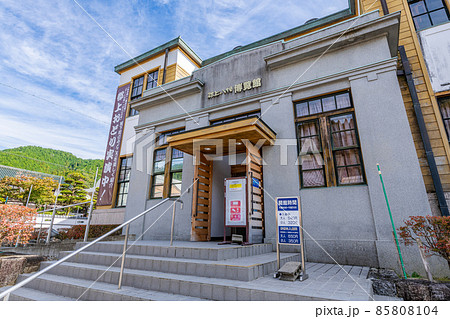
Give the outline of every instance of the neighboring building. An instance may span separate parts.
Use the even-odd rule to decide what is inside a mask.
[[[114,219],[114,211],[124,212],[127,221],[165,198],[182,196],[184,207],[176,210],[175,239],[202,241],[222,238],[224,231],[224,178],[245,176],[261,187],[249,183],[248,202],[245,212],[248,218],[248,232],[232,231],[244,235],[246,241],[276,243],[275,200],[279,196],[300,196],[306,240],[307,260],[319,262],[335,262],[398,269],[397,254],[386,204],[376,165],[380,163],[396,225],[400,226],[409,215],[448,215],[448,210],[444,195],[450,192],[450,149],[446,128],[450,126],[449,79],[450,54],[441,44],[450,42],[448,1],[364,0],[350,1],[348,9],[259,41],[202,61],[189,49],[179,50],[176,67],[182,66],[190,76],[172,76],[172,82],[160,83],[161,70],[160,61],[143,68],[147,72],[158,69],[158,85],[145,88],[135,62],[129,61],[115,68],[122,75],[115,110],[120,107],[121,87],[131,85],[128,112],[140,114],[126,119],[116,176],[113,180],[112,200],[96,216]],[[146,239],[168,239],[171,232],[171,213],[162,215],[170,206],[166,204],[131,226],[131,232]],[[416,248],[403,248],[407,271],[417,271],[423,268]],[[446,269],[447,263],[431,259],[436,272]],[[107,186],[111,179],[104,170],[102,182]],[[161,46],[148,55],[163,53],[166,46]],[[132,151],[125,148],[134,137],[136,142]],[[180,61],[190,62],[191,68],[183,66]],[[145,231],[158,219],[157,226]],[[111,223],[123,222],[122,216]],[[127,159],[134,152],[136,160]],[[214,144],[211,139],[223,144]]]
[[[448,205],[450,197],[450,151],[449,138],[450,128],[449,124],[450,108],[450,19],[449,11],[450,5],[449,0],[385,0],[379,1],[361,0],[362,13],[368,11],[379,10],[381,16],[390,13],[401,11],[401,18],[398,45],[403,48],[411,69],[411,82],[409,86],[402,65],[402,59],[399,53],[399,82],[419,160],[426,188],[430,198],[433,214],[438,215],[443,214],[448,215]],[[430,145],[428,151],[424,146],[424,137],[430,141],[425,143]],[[424,127],[421,131],[419,124],[423,118]],[[419,108],[414,109],[414,100]],[[410,92],[413,88],[416,94]],[[436,188],[438,196],[436,200]]]

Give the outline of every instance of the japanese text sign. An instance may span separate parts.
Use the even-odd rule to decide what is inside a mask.
[[[121,142],[127,108],[128,96],[129,96],[130,84],[119,87],[117,91],[116,97],[109,134],[101,180],[99,189],[97,205],[99,206],[112,205],[113,192],[120,152]]]
[[[299,197],[277,197],[276,200],[277,228],[278,226],[278,240],[280,244],[300,244],[300,204]]]

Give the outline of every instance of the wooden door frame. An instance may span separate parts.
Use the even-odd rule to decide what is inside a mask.
[[[192,197],[191,226],[191,241],[210,241],[211,237],[211,216],[212,194],[213,168],[213,161],[206,158],[204,154],[200,153],[199,154],[200,157],[198,165],[194,165],[194,184]],[[198,229],[196,223],[201,222],[197,220],[199,204],[208,206],[199,206],[202,207],[207,207],[207,211],[200,212],[204,215],[207,214],[207,233],[205,239],[205,234],[199,234],[200,231]],[[209,174],[208,180],[209,179],[207,203],[199,203],[199,197],[200,185],[207,186],[199,179],[206,180],[206,175],[205,173]],[[199,169],[203,162],[208,164],[208,172],[205,172],[204,175],[201,175],[202,170]],[[206,193],[205,188],[201,192]],[[205,196],[202,196],[202,200],[205,200]]]

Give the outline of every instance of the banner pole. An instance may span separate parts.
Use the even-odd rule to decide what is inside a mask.
[[[57,192],[55,197],[55,201],[54,205],[53,210],[51,221],[48,231],[46,242],[46,244],[48,244],[50,243],[51,235],[52,230],[56,213],[56,211],[57,201],[59,196],[62,179],[64,177],[60,176]]]
[[[26,207],[28,207],[29,202],[33,187],[33,183],[30,188],[26,204]]]
[[[98,174],[98,168],[97,166],[96,172],[93,189],[91,196],[91,198],[89,210],[87,223],[85,231],[84,240],[82,241],[86,242],[88,239],[88,237],[90,226],[92,216],[93,202],[94,197],[96,189],[96,186]]]

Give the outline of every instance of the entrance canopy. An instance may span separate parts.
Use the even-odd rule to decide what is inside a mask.
[[[266,146],[275,144],[276,133],[265,123],[257,117],[253,117],[219,125],[214,125],[204,128],[196,129],[170,136],[167,140],[170,146],[191,155],[197,150],[204,154],[210,154],[225,155],[246,152],[245,142],[249,141],[254,145],[258,144]]]

